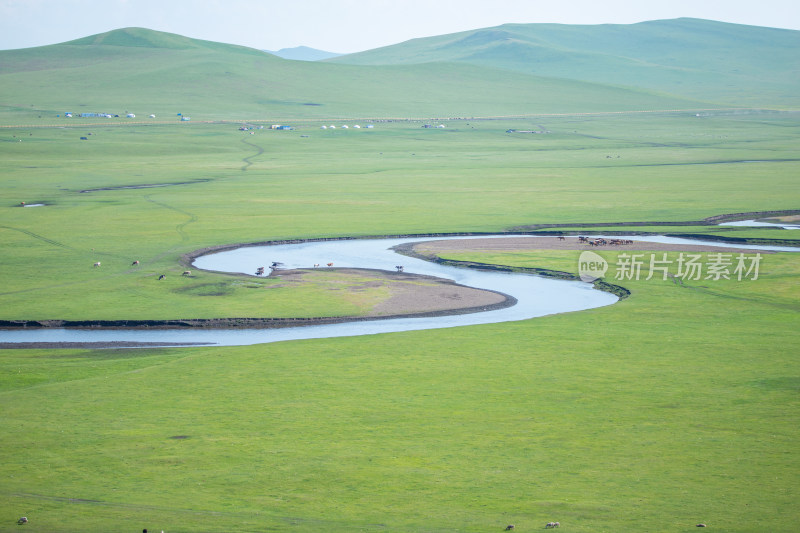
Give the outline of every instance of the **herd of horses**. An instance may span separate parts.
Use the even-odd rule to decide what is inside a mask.
[[[558,522],[549,522],[545,525],[545,529],[555,528],[560,527],[560,523]],[[515,525],[511,524],[505,527],[505,531],[510,531],[515,529]]]
[[[279,262],[272,262],[270,266],[270,270],[276,270],[283,266],[283,263]],[[266,267],[258,267],[255,273],[256,276],[263,276],[265,273]],[[182,276],[191,276],[192,272],[188,270],[182,272]],[[404,266],[399,265],[395,267],[398,272],[403,272]],[[101,267],[101,262],[96,262],[92,265],[95,269]],[[166,274],[162,274],[158,276],[158,281],[166,279]],[[140,264],[140,260],[136,260],[131,263],[131,266],[137,266]],[[325,265],[328,267],[332,267],[334,263],[330,262]],[[320,267],[320,264],[313,264],[314,268]]]
[[[633,244],[633,240],[623,239],[613,239],[599,238],[591,239],[584,236],[579,236],[578,238],[579,242],[588,244],[591,246],[599,246],[610,245],[614,246],[623,245],[628,245]],[[564,237],[559,237],[559,240],[564,240]]]
[[[182,276],[190,277],[192,273],[190,270],[182,271]],[[140,260],[134,260],[131,264],[131,266],[136,266],[140,265]],[[159,281],[166,279],[166,274],[160,274],[158,278]],[[101,262],[95,262],[93,265],[94,268],[98,268],[101,267]]]
[[[583,243],[592,246],[599,246],[610,245],[614,246],[623,245],[628,245],[633,244],[634,241],[626,239],[616,239],[596,238],[592,239],[585,236],[579,236],[578,239],[579,243]],[[567,237],[559,236],[556,238],[560,241],[565,241]]]
[[[281,268],[284,264],[280,262],[272,262],[270,266],[270,270],[277,270]],[[255,273],[256,276],[261,276],[265,274],[265,267],[261,266],[263,267],[258,267]],[[332,267],[333,263],[331,262],[326,264],[327,267]],[[321,264],[313,264],[314,268],[318,268]]]
[[[545,529],[559,528],[561,523],[557,522],[549,522],[545,524]],[[505,527],[505,531],[510,531],[515,529],[515,525],[511,524]],[[695,527],[707,527],[705,523],[699,523],[695,525],[697,526]]]
[[[283,263],[277,262],[273,262],[270,267],[270,270],[276,270],[283,266]],[[255,273],[256,276],[261,276],[265,274],[266,267],[258,267]],[[403,272],[405,267],[401,265],[395,265],[397,272]],[[326,263],[326,267],[331,267],[335,264],[332,262]],[[318,263],[313,265],[314,268],[317,268],[321,265]]]

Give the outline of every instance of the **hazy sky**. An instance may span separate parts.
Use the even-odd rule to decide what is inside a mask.
[[[58,43],[123,27],[137,26],[203,39],[272,50],[303,45],[334,52],[347,53],[398,43],[414,38],[493,26],[505,23],[554,23],[577,24],[630,23],[666,18],[693,17],[745,24],[800,30],[800,0],[428,0],[0,0],[0,49],[23,48]]]

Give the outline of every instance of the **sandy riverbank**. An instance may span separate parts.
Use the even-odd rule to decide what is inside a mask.
[[[651,242],[635,241],[631,244],[617,245],[610,245],[595,247],[579,241],[578,237],[564,237],[563,240],[557,237],[507,237],[509,238],[462,239],[427,241],[414,244],[413,251],[418,254],[425,256],[434,256],[444,253],[503,251],[558,250],[576,250],[580,251],[589,250],[603,251],[607,250],[620,251],[673,251],[696,252],[751,253],[755,250],[724,247],[705,244],[690,245],[686,244],[668,244]],[[761,251],[759,253],[773,253]]]

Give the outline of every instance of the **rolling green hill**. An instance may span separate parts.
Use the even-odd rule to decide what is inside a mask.
[[[417,64],[435,62],[453,62],[488,66],[542,76],[563,78],[659,91],[690,98],[752,106],[797,106],[800,100],[800,31],[748,26],[696,19],[683,18],[622,25],[507,24],[502,26],[414,40],[391,46],[336,58],[332,62],[364,65]]]
[[[466,117],[535,114],[707,108],[717,106],[713,99],[702,101],[665,94],[661,92],[541,76],[506,68],[460,62],[375,66],[288,61],[254,49],[199,40],[140,28],[126,28],[50,46],[0,52],[0,92],[3,106],[2,121],[7,124],[28,124],[32,120],[66,112],[136,112],[140,117],[153,113],[161,119],[182,113],[198,120],[288,118],[347,118]]]

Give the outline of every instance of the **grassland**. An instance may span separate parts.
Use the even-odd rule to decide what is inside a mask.
[[[450,531],[535,530],[556,519],[569,531],[693,531],[701,521],[721,532],[793,531],[798,521],[798,301],[800,261],[792,254],[766,256],[758,280],[677,284],[670,281],[624,281],[632,297],[608,308],[519,322],[442,330],[225,348],[114,350],[2,350],[0,361],[0,531],[17,530],[16,519],[27,515],[31,531]],[[2,56],[0,131],[0,319],[127,319],[362,314],[381,294],[345,299],[325,279],[297,290],[268,280],[201,272],[183,278],[183,255],[205,247],[279,239],[454,232],[495,232],[532,224],[698,220],[723,213],[798,209],[800,121],[794,113],[720,110],[698,114],[695,101],[637,91],[512,75],[492,81],[478,65],[381,67],[299,66],[212,44],[130,31],[58,47]],[[495,263],[576,271],[576,256],[555,251],[453,257]],[[375,129],[320,130],[319,125],[398,117],[531,115],[521,120],[447,120],[445,129],[422,129],[422,121],[375,121]],[[64,110],[113,111],[105,107],[157,115],[156,123],[135,124],[124,119],[65,119]],[[267,125],[277,117],[289,118],[295,131],[238,131],[241,119]],[[729,229],[724,235],[792,235],[790,231]],[[178,111],[194,115],[192,123],[177,123]],[[642,112],[687,106],[692,112]],[[508,129],[548,131],[544,134],[507,133]],[[724,108],[709,97],[703,108]]]
[[[3,355],[3,434],[4,520],[23,514],[34,517],[32,529],[64,531],[147,528],[166,531],[291,530],[492,531],[514,522],[520,531],[536,530],[552,519],[572,531],[690,531],[700,521],[720,531],[793,531],[797,517],[793,495],[798,487],[797,362],[798,264],[794,256],[770,255],[764,260],[758,281],[710,282],[684,287],[658,280],[627,282],[634,296],[610,308],[521,322],[447,330],[218,349],[106,351],[12,351]],[[558,268],[575,263],[575,252],[553,257],[532,252],[526,257],[457,257]]]
[[[240,132],[235,124],[113,127],[10,129],[0,131],[0,150],[5,165],[0,223],[5,251],[0,258],[5,285],[1,295],[0,319],[18,319],[165,318],[207,318],[215,316],[260,316],[267,307],[280,316],[342,315],[344,302],[330,292],[287,300],[285,290],[255,291],[244,286],[271,284],[267,281],[248,282],[209,273],[179,280],[181,255],[203,247],[274,239],[444,232],[497,231],[532,223],[577,223],[594,221],[695,220],[720,213],[797,208],[796,198],[791,193],[800,164],[793,146],[800,132],[793,114],[724,115],[706,118],[669,114],[661,116],[548,117],[538,121],[454,121],[445,130],[424,130],[418,122],[380,123],[372,130],[320,130],[317,124],[300,125],[297,130]],[[522,129],[544,125],[550,135],[507,134],[507,128]],[[154,282],[166,272],[170,286]],[[45,207],[21,208],[21,201]]]
[[[519,323],[381,336],[228,348],[97,351],[5,351],[3,357],[2,511],[5,523],[24,513],[40,531],[161,528],[167,531],[304,530],[486,531],[512,523],[527,531],[555,519],[574,531],[685,530],[704,521],[723,531],[790,531],[797,518],[791,496],[797,489],[797,260],[792,256],[770,256],[758,282],[682,288],[666,282],[627,283],[634,296],[610,308]],[[2,318],[154,318],[281,315],[294,316],[362,312],[366,302],[347,302],[321,284],[301,291],[267,287],[273,282],[200,272],[159,285],[156,275],[181,272],[180,255],[205,246],[295,237],[499,230],[526,223],[699,219],[724,212],[797,208],[794,187],[797,124],[792,115],[698,117],[695,116],[543,118],[549,135],[520,137],[504,131],[530,127],[527,122],[457,122],[442,130],[423,130],[418,123],[380,123],[372,131],[322,131],[312,124],[291,132],[239,132],[234,124],[97,128],[85,142],[86,128],[5,130],[2,216]],[[491,262],[574,269],[574,258],[541,254],[487,258]],[[20,200],[45,207],[19,208]],[[146,184],[164,187],[114,189]]]

